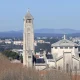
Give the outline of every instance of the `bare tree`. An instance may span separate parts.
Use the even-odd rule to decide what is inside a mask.
[[[33,68],[33,69],[25,67],[24,68],[22,64],[14,64],[10,63],[10,61],[4,56],[0,56],[0,61],[1,65],[0,66],[0,80],[70,80],[70,76],[66,73],[60,70],[53,69],[47,70],[49,69],[45,70],[42,70],[42,72],[43,72],[45,73],[40,73],[41,71],[38,71]]]

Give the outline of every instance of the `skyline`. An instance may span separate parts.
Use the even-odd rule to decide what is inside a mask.
[[[18,1],[14,0],[15,1],[7,0],[8,1],[3,0],[1,1],[0,2],[0,32],[5,31],[13,31],[11,30],[15,31],[22,30],[23,28],[23,19],[27,12],[28,7],[30,10],[30,12],[34,18],[34,28],[37,29],[46,28],[53,29],[57,29],[68,28],[78,30],[80,30],[80,4],[79,6],[80,2],[79,0],[71,0],[63,1],[65,0],[60,0],[54,1],[56,0],[51,1],[41,0],[40,1],[34,0],[36,1],[28,0],[22,0],[24,1],[16,0]]]

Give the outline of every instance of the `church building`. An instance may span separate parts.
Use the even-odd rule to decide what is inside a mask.
[[[44,50],[44,52],[39,54],[39,55],[40,56],[35,59],[37,60],[34,66],[33,60],[33,58],[34,60],[33,55],[35,55],[34,44],[34,34],[33,21],[34,19],[32,15],[31,16],[29,9],[28,11],[24,18],[24,25],[23,40],[23,65],[29,67],[33,67],[33,66],[37,69],[41,70],[46,68],[51,67],[61,70],[67,71],[76,70],[74,69],[80,70],[80,63],[79,54],[78,47],[79,45],[73,42],[66,39],[65,35],[64,34],[64,39],[61,40],[57,42],[52,44],[51,47],[51,52],[47,54]]]
[[[74,70],[76,69],[79,70],[80,68],[80,62],[79,57],[78,44],[75,43],[66,39],[64,34],[64,39],[61,40],[53,44],[52,44],[51,48],[52,46],[51,51],[51,52],[54,57],[55,62],[55,66],[58,70],[59,69],[67,71]]]
[[[33,17],[30,13],[29,9],[27,12],[27,13],[24,18],[24,26],[23,39],[23,65],[27,66],[28,67],[32,67],[33,65],[33,61],[34,47],[34,36],[33,23],[34,18]]]

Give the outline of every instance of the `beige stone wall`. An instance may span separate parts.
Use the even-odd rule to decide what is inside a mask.
[[[57,69],[61,68],[59,69],[63,70],[63,64],[64,66],[63,62],[63,58],[59,60],[56,62],[56,65]]]
[[[79,70],[79,60],[77,60],[73,58],[73,69],[74,71],[76,66],[77,70]]]
[[[47,65],[49,65],[49,67],[56,67],[55,64],[55,63],[56,62],[52,61],[47,60]]]
[[[28,67],[32,67],[33,63],[32,65],[32,62],[34,51],[34,36],[33,23],[26,23],[26,19],[24,17],[24,26],[23,39],[23,65],[26,65]],[[33,21],[32,20],[32,22],[33,22]]]
[[[45,66],[41,65],[43,66],[39,66],[35,65],[35,69],[38,70],[42,70],[46,68],[46,64]]]
[[[68,49],[62,48],[64,49],[60,49],[60,47],[56,47],[58,48],[56,50],[53,46],[53,48],[51,48],[51,52],[54,56],[59,57],[63,55],[63,52],[71,52],[73,54],[71,55],[78,56],[78,49],[74,49],[76,48],[74,46],[71,50],[68,46]]]

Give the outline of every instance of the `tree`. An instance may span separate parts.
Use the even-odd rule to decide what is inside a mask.
[[[13,52],[9,50],[6,50],[2,52],[2,54],[9,58],[15,59],[19,59],[19,54],[15,52]]]

